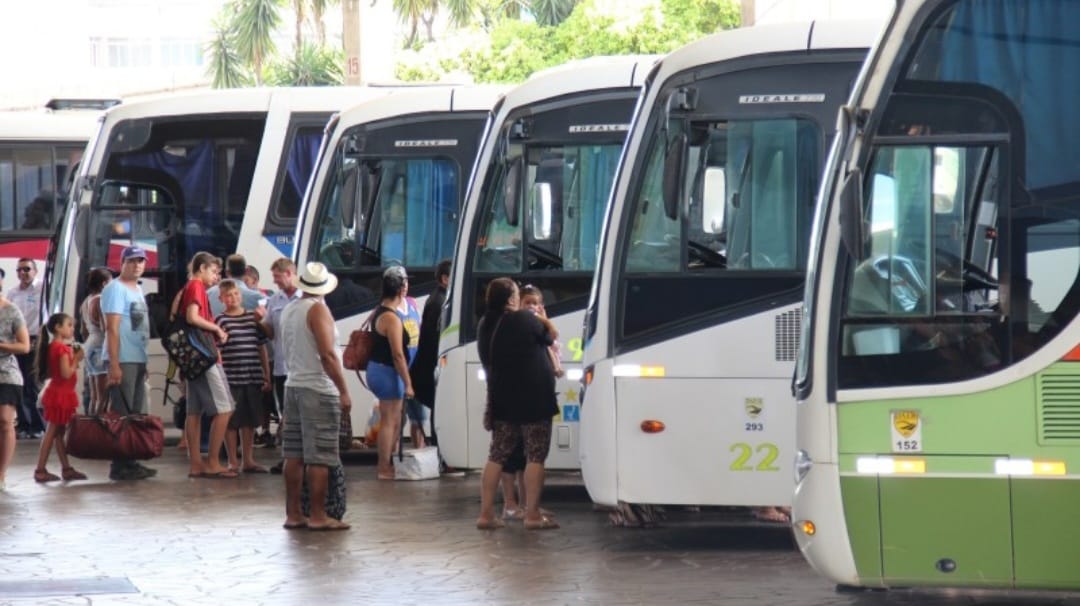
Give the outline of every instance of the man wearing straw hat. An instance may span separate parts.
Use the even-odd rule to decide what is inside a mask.
[[[300,298],[289,303],[282,312],[281,325],[283,348],[286,358],[287,378],[285,384],[282,439],[286,493],[286,529],[331,530],[346,530],[350,525],[327,516],[325,508],[329,468],[339,465],[338,437],[341,415],[350,413],[351,405],[336,347],[336,328],[332,315],[322,298],[337,286],[337,278],[321,263],[313,262],[306,265],[297,282],[297,287],[303,294]],[[301,511],[300,494],[305,474],[310,494],[310,518],[304,518]]]

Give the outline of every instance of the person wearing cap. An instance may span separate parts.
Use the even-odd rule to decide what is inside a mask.
[[[100,306],[105,318],[105,345],[102,357],[106,365],[110,408],[120,414],[146,414],[148,410],[148,395],[146,391],[148,348],[150,334],[148,308],[139,281],[145,270],[147,254],[143,248],[133,245],[122,249],[120,276],[106,285],[101,293]],[[113,460],[109,477],[117,481],[146,479],[156,474],[156,470],[148,468],[133,460]]]
[[[408,297],[408,277],[405,269],[400,266],[391,266],[384,271],[382,282],[382,298],[371,319],[374,336],[374,344],[366,373],[369,388],[379,401],[380,426],[377,439],[378,453],[377,478],[383,480],[394,480],[394,473],[391,456],[395,445],[401,434],[401,421],[403,401],[415,398],[409,367],[419,343],[420,317],[418,310]],[[410,415],[411,423],[423,435],[417,418]],[[423,414],[422,406],[413,403],[420,411],[414,413]]]
[[[342,415],[350,414],[351,404],[337,350],[337,332],[334,320],[322,298],[337,286],[338,279],[322,263],[312,262],[307,264],[297,281],[297,287],[302,293],[301,298],[290,302],[281,313],[280,330],[288,373],[285,386],[282,438],[286,495],[286,529],[306,528],[310,530],[346,530],[350,525],[328,516],[325,508],[330,468],[340,465],[338,434]],[[309,488],[310,502],[310,516],[304,519],[299,498],[305,477]]]
[[[16,444],[16,435],[15,428],[17,413],[22,402],[23,392],[23,377],[15,356],[30,352],[30,339],[21,311],[3,295],[2,280],[5,276],[4,270],[0,268],[0,492],[5,491],[5,478],[6,471],[14,455]]]
[[[7,292],[7,299],[21,311],[31,340],[31,352],[35,351],[43,312],[42,288],[43,282],[37,275],[37,265],[34,259],[25,257],[18,260],[16,268],[18,284]],[[19,429],[24,437],[38,438],[45,429],[45,424],[37,408],[38,387],[32,373],[33,353],[29,353],[16,356],[23,378],[23,399],[19,417]]]

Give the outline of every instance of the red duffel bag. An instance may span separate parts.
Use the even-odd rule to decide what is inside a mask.
[[[67,454],[82,459],[105,460],[131,459],[136,460],[146,460],[161,456],[163,451],[164,436],[162,420],[158,416],[134,414],[122,416],[112,412],[101,415],[76,415],[71,421],[66,431],[66,439],[65,443]]]

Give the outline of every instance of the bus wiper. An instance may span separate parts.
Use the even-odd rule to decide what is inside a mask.
[[[562,269],[563,263],[561,256],[535,244],[530,242],[528,245],[528,263],[529,269]]]
[[[688,240],[688,252],[692,261],[697,261],[704,267],[708,267],[725,268],[727,264],[726,256],[724,253],[714,250],[705,244],[694,240]]]

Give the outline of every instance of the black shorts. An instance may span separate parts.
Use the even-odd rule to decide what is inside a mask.
[[[0,383],[0,405],[8,405],[13,406],[20,411],[23,401],[23,386],[11,384],[4,384]]]
[[[265,413],[263,403],[263,393],[259,384],[240,384],[238,385],[230,385],[230,390],[235,404],[235,408],[229,422],[229,429],[251,428],[260,427]]]

